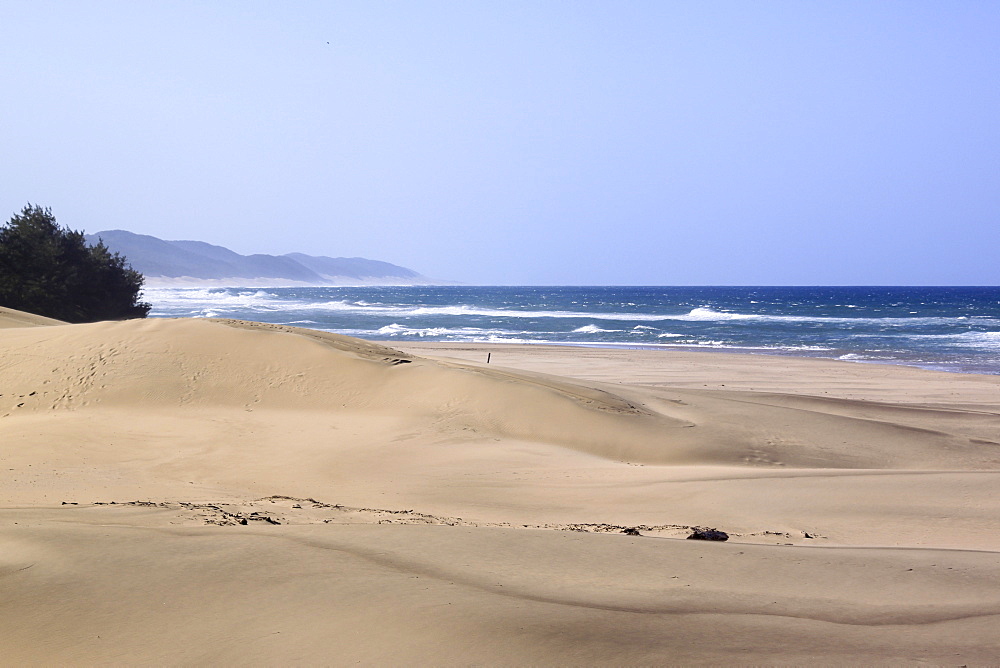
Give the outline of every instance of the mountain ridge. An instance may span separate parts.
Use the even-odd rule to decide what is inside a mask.
[[[101,240],[111,251],[122,254],[133,268],[144,275],[149,286],[168,285],[228,285],[280,287],[284,285],[321,286],[354,285],[417,285],[438,283],[408,268],[382,261],[356,257],[350,258],[307,255],[303,253],[290,253],[283,255],[254,254],[242,255],[225,247],[194,240],[165,240],[124,230],[106,230],[84,236],[91,245]]]

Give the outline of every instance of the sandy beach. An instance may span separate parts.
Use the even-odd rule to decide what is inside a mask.
[[[3,664],[507,665],[996,664],[1000,646],[1000,377],[793,357],[521,345],[413,344],[397,349],[324,332],[240,321],[167,318],[72,325],[0,308],[0,621]],[[727,542],[685,540],[697,526],[728,532]]]

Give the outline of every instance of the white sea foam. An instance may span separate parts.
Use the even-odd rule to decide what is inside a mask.
[[[785,352],[820,352],[832,350],[830,348],[815,346],[761,346],[741,345],[715,340],[694,340],[671,343],[633,342],[585,342],[536,340],[531,343],[555,345],[564,345],[594,347],[617,347],[637,349],[655,348],[674,349],[711,349],[741,351],[755,351],[772,353]]]
[[[571,330],[575,333],[605,333],[622,332],[626,330],[618,329],[604,329],[592,324],[590,324]]]
[[[1000,350],[1000,331],[978,332],[973,332],[969,331],[955,336],[955,338],[960,340],[962,344],[978,347],[990,349]]]
[[[890,327],[906,327],[932,325],[946,325],[968,319],[963,316],[951,317],[854,317],[750,314],[731,311],[720,311],[707,306],[694,307],[685,313],[667,314],[624,312],[603,312],[486,308],[463,304],[432,306],[372,303],[362,300],[331,300],[311,302],[300,299],[284,299],[266,290],[244,290],[236,293],[220,288],[152,288],[146,290],[146,297],[154,306],[153,315],[175,315],[181,312],[192,314],[208,309],[218,312],[226,312],[234,310],[295,312],[300,311],[340,313],[394,317],[434,317],[438,316],[534,319],[581,319],[628,322],[711,322],[740,321],[764,323],[815,323],[845,325],[876,325]],[[1000,320],[989,317],[976,319],[979,324],[1000,326]]]
[[[873,362],[882,362],[896,360],[899,358],[889,355],[879,355],[871,353],[866,353],[862,354],[858,353],[849,353],[838,356],[836,359],[844,361]]]
[[[928,335],[930,334],[913,334],[908,337],[917,340],[922,340],[930,342],[938,342],[951,347],[964,347],[1000,351],[1000,331],[967,331],[958,333]]]
[[[822,346],[808,345],[744,345],[718,340],[695,340],[673,343],[654,344],[664,347],[685,348],[697,347],[706,348],[734,350],[765,351],[772,352],[824,352],[832,350],[832,348]]]
[[[692,309],[689,313],[683,315],[672,316],[668,318],[670,319],[685,321],[715,321],[738,320],[752,320],[764,317],[752,314],[745,314],[730,312],[722,312],[714,310],[708,307],[700,307]]]
[[[350,335],[364,337],[414,337],[418,338],[433,337],[451,340],[472,341],[486,341],[494,337],[504,337],[524,335],[529,332],[523,332],[499,329],[489,329],[470,327],[447,328],[443,327],[410,327],[397,323],[393,323],[374,330],[329,330]]]
[[[223,289],[211,288],[152,288],[144,290],[144,298],[153,304],[153,315],[173,315],[176,311],[235,310],[258,310],[263,309],[274,310],[282,305],[274,294],[261,290],[250,290],[233,293]]]

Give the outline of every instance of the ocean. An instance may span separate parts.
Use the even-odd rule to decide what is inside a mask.
[[[152,317],[216,317],[244,319],[324,330],[388,343],[423,341],[521,343],[661,349],[689,349],[818,357],[866,363],[902,364],[954,372],[1000,374],[1000,287],[521,287],[409,286],[401,287],[219,288],[146,288],[145,299],[153,303]]]

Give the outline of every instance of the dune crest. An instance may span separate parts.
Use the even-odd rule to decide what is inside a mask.
[[[0,329],[54,325],[61,325],[68,324],[62,321],[17,310],[0,306]]]

